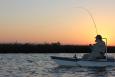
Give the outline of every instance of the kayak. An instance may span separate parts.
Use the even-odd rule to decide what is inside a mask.
[[[102,67],[113,66],[111,67],[115,66],[115,59],[113,57],[109,57],[102,59],[85,59],[79,58],[67,57],[63,57],[51,56],[51,59],[55,61],[58,65],[63,66],[76,66],[89,67]]]

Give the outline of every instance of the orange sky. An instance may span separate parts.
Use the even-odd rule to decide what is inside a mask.
[[[108,40],[108,45],[115,45],[115,41],[114,40],[115,36],[115,32],[114,28],[115,24],[115,7],[114,3],[115,1],[111,0],[54,0],[33,0],[10,0],[12,1],[7,0],[3,0],[1,1],[0,2],[0,11],[1,9],[0,16],[0,41],[1,43],[12,42],[19,42],[26,43],[24,42],[37,43],[42,43],[47,42],[49,43],[58,41],[64,44],[87,44],[94,43],[94,38],[96,35],[96,34],[93,22],[92,22],[91,18],[85,10],[76,8],[77,7],[84,7],[88,9],[92,14],[96,23],[98,29],[98,33],[107,38]]]

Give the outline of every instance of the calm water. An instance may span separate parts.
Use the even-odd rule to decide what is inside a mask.
[[[45,54],[0,54],[0,77],[115,77],[115,68],[113,67],[109,68],[111,67],[103,68],[94,68],[78,67],[59,67],[55,62],[50,59],[50,57],[51,55],[62,56],[67,56],[69,57],[74,55],[72,54],[63,54],[65,53],[51,54],[51,53],[47,54],[43,53]],[[78,54],[78,57],[80,57],[84,54]],[[113,54],[111,55],[115,56],[115,54]]]

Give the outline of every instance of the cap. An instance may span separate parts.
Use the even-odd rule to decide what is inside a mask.
[[[102,36],[100,35],[98,35],[94,38],[98,39],[102,39]]]

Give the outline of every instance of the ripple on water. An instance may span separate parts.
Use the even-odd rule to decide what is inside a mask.
[[[73,55],[74,54],[67,54],[63,53],[61,54],[0,54],[0,77],[115,77],[115,68],[111,67],[113,68],[105,68],[104,70],[95,68],[91,68],[71,67],[62,67],[58,66],[55,62],[50,59],[50,56],[52,55],[65,56],[69,56],[69,57]]]

